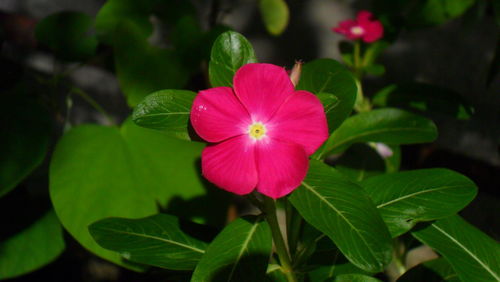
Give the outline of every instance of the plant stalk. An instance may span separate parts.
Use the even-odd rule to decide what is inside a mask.
[[[288,251],[282,234],[279,225],[276,213],[276,205],[273,199],[268,197],[264,197],[263,206],[267,221],[270,226],[273,239],[283,272],[287,278],[288,282],[296,282],[297,280],[293,271],[290,256]]]

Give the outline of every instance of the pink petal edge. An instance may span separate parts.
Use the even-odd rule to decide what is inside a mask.
[[[274,199],[276,199],[287,195],[297,188],[305,177],[308,169],[308,157],[301,145],[270,139],[266,142],[259,142],[256,146],[256,156],[258,175],[257,191]]]
[[[253,191],[257,184],[258,178],[255,157],[255,145],[248,143],[248,136],[238,136],[225,141],[221,143],[207,146],[202,153],[202,173],[204,177],[217,186],[223,189],[236,194],[241,195],[247,194]]]
[[[304,147],[307,155],[313,154],[317,149],[328,137],[328,126],[323,106],[318,98],[308,91],[299,90],[294,92],[285,102],[268,123],[269,131],[269,137],[298,144]]]
[[[209,142],[218,142],[239,135],[244,134],[250,121],[250,116],[246,110],[234,94],[230,87],[216,87],[200,91],[193,102],[190,118],[194,129],[200,137]]]

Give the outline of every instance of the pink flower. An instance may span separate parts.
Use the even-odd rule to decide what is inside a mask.
[[[256,189],[261,193],[275,199],[287,195],[300,185],[307,172],[308,166],[308,158],[328,137],[327,122],[322,105],[318,98],[309,92],[301,90],[296,91],[284,68],[269,64],[254,63],[243,66],[236,73],[233,80],[234,88],[226,87],[218,87],[200,91],[193,103],[191,113],[191,122],[198,135],[210,143],[202,153],[202,173],[211,182],[223,189],[239,195],[247,194]]]
[[[359,12],[356,19],[354,20],[351,19],[340,22],[338,27],[333,28],[332,30],[338,33],[345,35],[349,39],[354,40],[362,38],[363,42],[369,43],[373,42],[379,39],[383,36],[383,26],[380,21],[376,20],[371,20],[372,14],[368,11],[363,11],[365,10]]]

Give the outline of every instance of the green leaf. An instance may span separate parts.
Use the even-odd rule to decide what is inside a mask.
[[[237,219],[226,227],[214,240],[209,246],[194,272],[191,281],[195,282],[200,281],[262,281],[265,275],[269,259],[271,253],[272,243],[271,231],[266,221],[262,221],[257,217],[246,217]]]
[[[56,147],[50,166],[50,195],[56,212],[63,225],[74,238],[87,249],[100,256],[116,263],[122,263],[121,257],[117,253],[101,248],[91,237],[87,228],[91,223],[107,217],[141,218],[157,213],[157,203],[165,207],[172,199],[187,200],[204,195],[205,191],[196,163],[204,145],[170,138],[158,131],[140,128],[128,120],[121,128],[86,125],[75,127],[64,135]],[[216,206],[210,209],[217,210]]]
[[[336,168],[339,172],[348,177],[353,181],[361,181],[364,179],[384,173],[386,169],[386,166],[384,161],[376,151],[371,147],[365,144],[355,144],[342,154],[342,155],[338,160],[334,162]]]
[[[297,89],[310,91],[315,94],[326,93],[332,94],[339,100],[327,115],[329,130],[331,132],[338,128],[346,118],[350,115],[356,99],[357,91],[357,87],[354,78],[349,70],[346,69],[343,65],[336,61],[331,59],[319,59],[303,64],[301,76]]]
[[[189,235],[184,232],[178,218],[174,216],[166,214],[159,214],[141,219],[109,218],[98,221],[89,226],[89,230],[92,236],[101,247],[118,252],[125,258],[134,262],[175,270],[193,270],[205,251],[207,244]]]
[[[470,179],[456,172],[445,169],[424,169],[383,175],[367,179],[360,184],[372,199],[377,206],[393,237],[398,236],[408,231],[417,223],[423,221],[429,221],[450,216],[458,212],[471,202],[477,193],[477,187]]]
[[[81,12],[65,11],[53,14],[45,18],[38,23],[35,30],[35,35],[37,40],[51,49],[60,59],[67,60],[74,60],[78,61],[87,59],[95,54],[98,43],[96,36],[89,31],[93,24],[93,19],[89,16]]]
[[[390,85],[382,89],[373,97],[373,104],[382,107],[394,107],[424,112],[428,112],[444,114],[455,117],[460,120],[469,119],[474,111],[472,107],[464,101],[460,94],[448,89],[428,84],[418,83],[407,83],[403,84],[397,84]]]
[[[359,186],[349,181],[334,169],[318,161],[311,161],[309,171],[301,186],[293,192],[289,198],[291,202],[307,222],[327,235],[350,261],[358,267],[367,271],[374,272],[380,271],[391,261],[391,239],[388,231],[374,204]]]
[[[212,47],[209,65],[209,76],[212,87],[225,86],[232,87],[233,77],[237,70],[245,64],[257,62],[252,45],[250,43],[243,35],[233,31],[227,31],[218,36]]]
[[[415,281],[438,282],[448,281],[453,282],[460,282],[457,275],[449,263],[443,258],[439,258],[429,261],[425,262],[414,267],[410,269],[397,279],[398,282],[411,282]]]
[[[48,264],[54,260],[63,252],[65,245],[63,238],[63,231],[52,209],[37,221],[27,228],[4,241],[0,242],[0,280],[16,277],[25,274],[42,267]]]
[[[262,16],[265,25],[268,32],[273,35],[280,35],[285,29],[288,24],[289,18],[289,9],[287,3],[283,0],[260,0],[259,5],[260,12]]]
[[[115,62],[117,75],[121,88],[127,98],[128,103],[132,108],[140,102],[148,95],[156,91],[164,89],[180,89],[187,83],[189,76],[189,72],[179,56],[172,50],[164,49],[150,45],[141,30],[140,26],[130,21],[122,21],[120,25],[117,27],[114,39]]]
[[[413,236],[423,243],[431,247],[443,256],[451,265],[460,279],[464,281],[500,281],[500,245],[494,240],[455,214],[454,216],[439,220],[419,230],[412,232]]]
[[[5,105],[0,113],[0,146],[0,197],[6,194],[13,189],[37,167],[41,164],[45,156],[49,140],[49,136],[51,128],[50,121],[48,114],[45,110],[34,98],[27,95],[22,88],[16,88],[11,92],[5,92],[1,94],[3,106]]]
[[[346,149],[353,143],[366,142],[382,142],[390,145],[401,144],[409,144],[429,142],[433,141],[437,136],[437,130],[435,124],[431,121],[425,118],[399,109],[385,108],[361,113],[348,118],[329,138],[323,147],[322,154],[329,153],[339,153]]]
[[[373,277],[361,274],[344,274],[336,277],[334,281],[337,282],[380,282],[382,281],[378,279]]]
[[[192,103],[196,95],[194,92],[185,90],[162,90],[147,96],[134,110],[132,118],[135,123],[140,126],[153,129],[161,130],[180,139],[190,140],[188,130],[190,112]]]
[[[95,26],[96,33],[100,41],[112,45],[113,43],[116,30],[122,21],[127,20],[134,22],[137,26],[144,38],[149,37],[152,33],[153,27],[149,19],[150,14],[152,11],[152,6],[154,1],[150,0],[141,1],[129,0],[108,0],[99,11],[96,17]]]

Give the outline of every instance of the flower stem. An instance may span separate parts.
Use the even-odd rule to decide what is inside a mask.
[[[361,57],[360,54],[361,44],[359,40],[356,40],[354,43],[354,64],[353,68],[355,77],[359,80],[361,79],[362,75]]]
[[[293,271],[292,265],[288,251],[280,229],[276,213],[276,208],[275,201],[268,197],[264,197],[263,205],[266,216],[267,221],[270,226],[273,239],[283,272],[286,276],[289,282],[296,282],[297,280]]]

